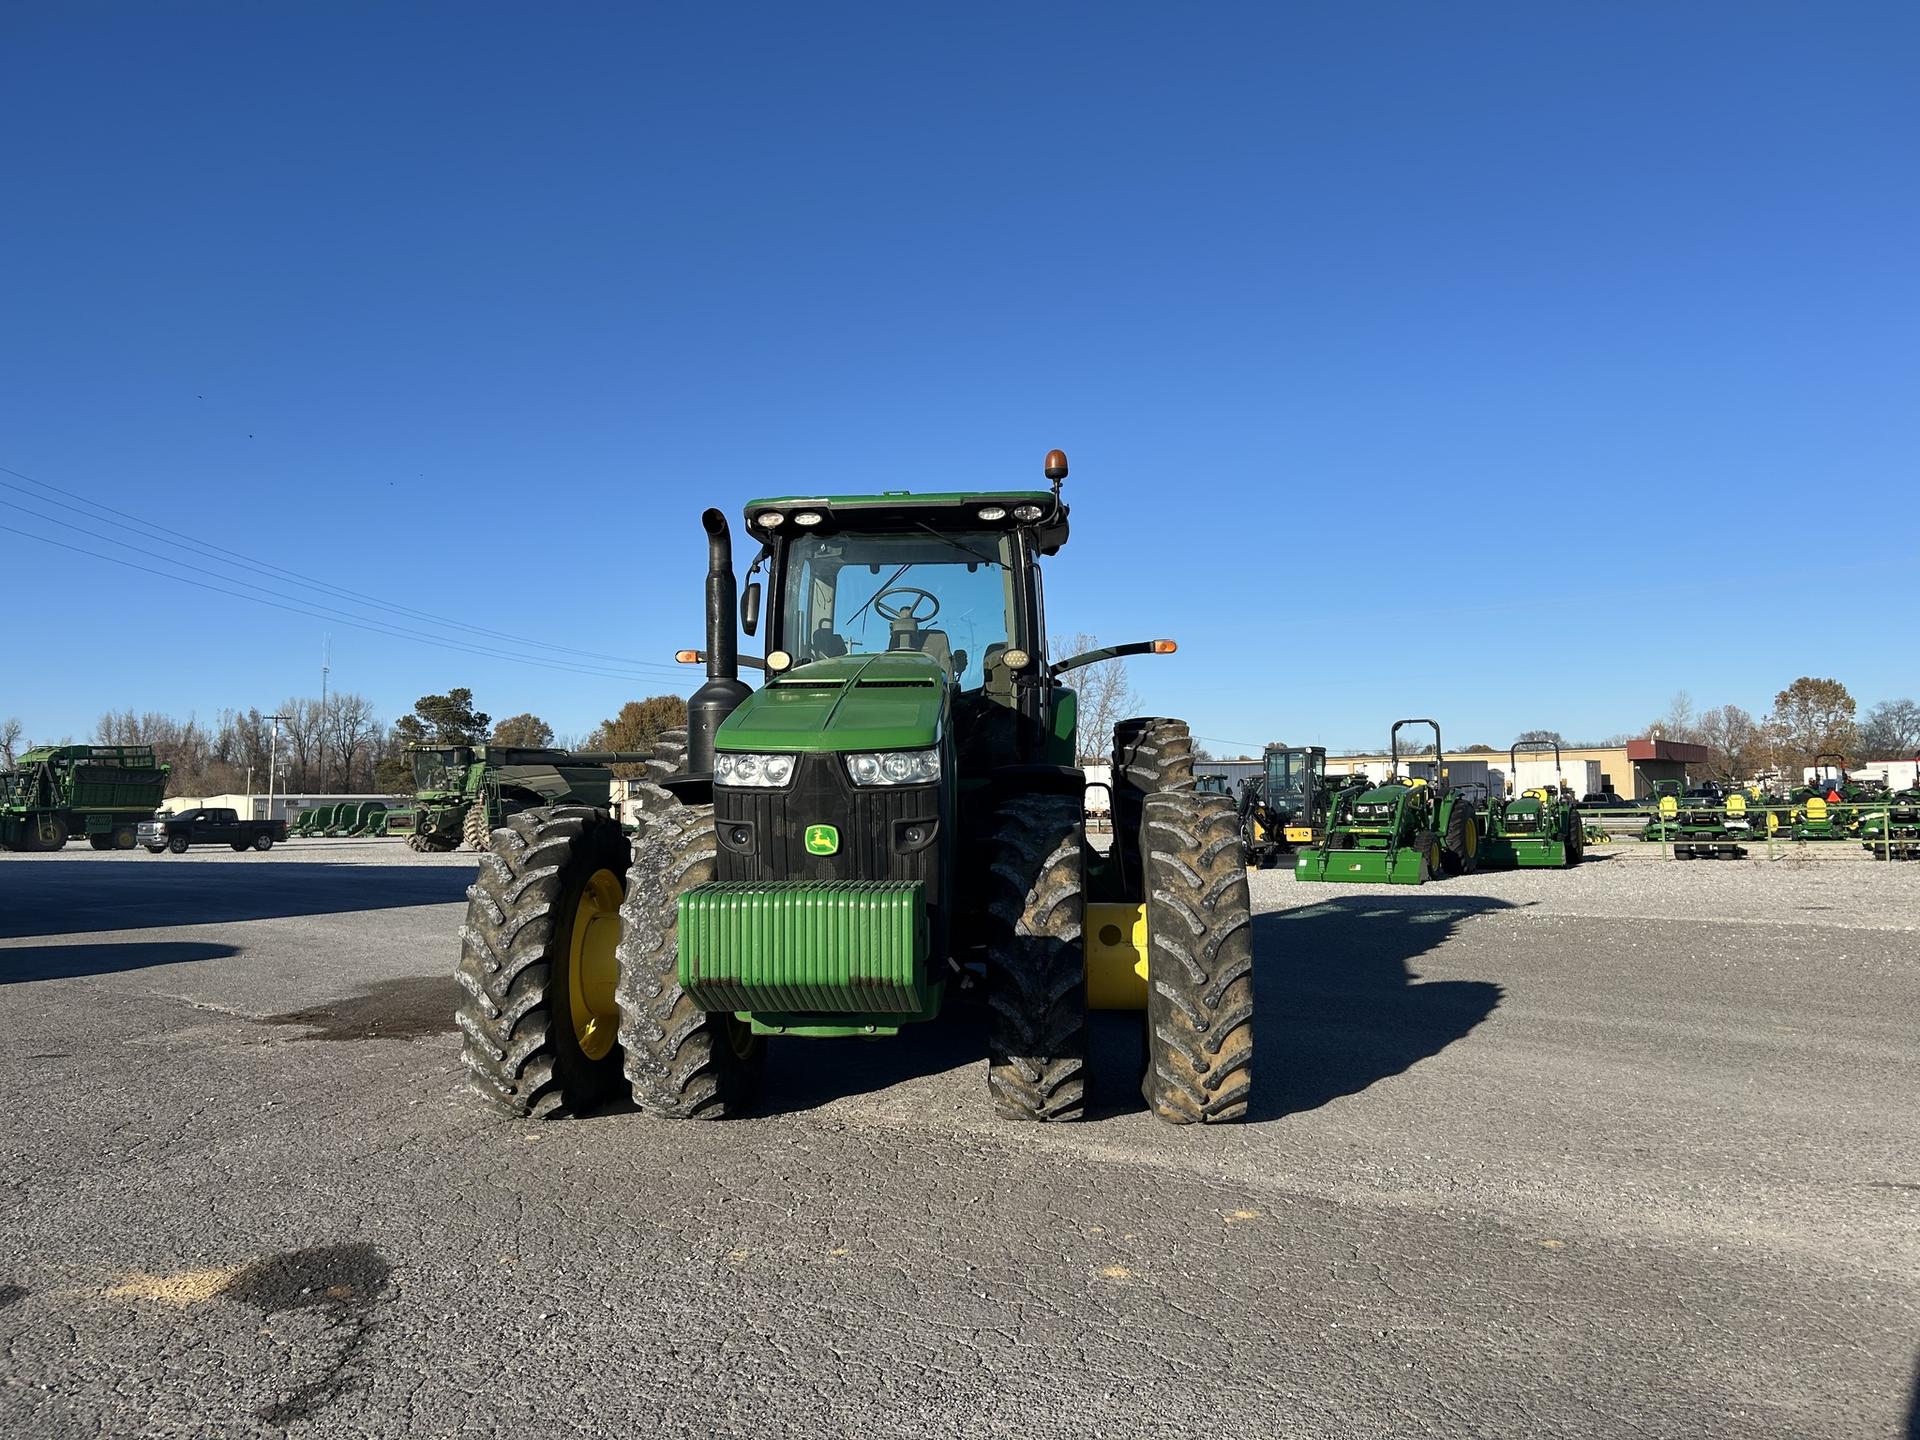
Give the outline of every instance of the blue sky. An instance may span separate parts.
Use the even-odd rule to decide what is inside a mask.
[[[84,736],[107,707],[212,713],[317,690],[323,634],[332,633],[333,684],[367,693],[390,718],[422,693],[467,683],[496,715],[531,709],[572,733],[636,695],[692,686],[670,652],[700,639],[700,507],[769,492],[1033,485],[1047,447],[1070,451],[1075,538],[1048,576],[1055,630],[1180,638],[1179,656],[1134,664],[1145,710],[1187,715],[1217,749],[1276,738],[1371,746],[1400,714],[1438,714],[1451,740],[1503,744],[1525,726],[1599,735],[1643,724],[1678,690],[1759,710],[1799,673],[1838,675],[1863,702],[1917,691],[1910,634],[1920,425],[1919,13],[1908,5],[1742,5],[268,6],[11,7],[1,25],[0,466],[213,545],[441,618],[625,662],[597,675],[451,651],[193,588],[268,579],[0,488],[0,498],[186,561],[185,569],[0,505],[0,523],[163,570],[169,580],[6,534],[16,659],[0,702],[35,737]],[[282,584],[281,595],[490,647],[503,642]]]

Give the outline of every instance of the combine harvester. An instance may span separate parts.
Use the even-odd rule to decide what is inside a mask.
[[[1473,872],[1480,860],[1480,822],[1469,797],[1450,788],[1438,722],[1432,719],[1403,719],[1395,722],[1390,733],[1391,770],[1387,781],[1377,786],[1344,788],[1332,796],[1322,843],[1299,850],[1293,875],[1297,881],[1419,885],[1441,873],[1456,875]],[[1435,735],[1431,778],[1410,778],[1401,774],[1398,731],[1407,724],[1431,726]]]

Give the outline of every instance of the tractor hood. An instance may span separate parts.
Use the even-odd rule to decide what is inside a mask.
[[[941,742],[952,685],[945,669],[930,656],[914,652],[887,652],[814,661],[774,678],[734,709],[716,735],[716,748],[728,751],[777,752],[856,751],[929,748]]]

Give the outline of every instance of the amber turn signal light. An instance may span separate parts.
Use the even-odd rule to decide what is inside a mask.
[[[1151,642],[1151,653],[1158,654],[1171,654],[1176,652],[1178,647],[1176,641],[1169,639],[1159,639]]]
[[[703,658],[700,651],[692,649],[683,649],[675,652],[675,659],[677,663],[686,664],[695,664],[702,663]]]

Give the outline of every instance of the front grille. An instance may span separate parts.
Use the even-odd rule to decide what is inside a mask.
[[[938,913],[945,903],[941,857],[951,843],[951,817],[944,813],[941,785],[855,787],[846,773],[842,754],[798,755],[793,782],[784,790],[715,787],[715,817],[721,840],[717,878],[722,881],[803,881],[813,883],[856,881],[919,881],[930,908]],[[809,853],[804,843],[807,827],[822,824],[834,826],[839,836],[838,853],[824,856]],[[931,832],[919,848],[902,852],[902,829],[912,822]],[[751,839],[743,849],[731,840],[729,825],[750,827]]]

